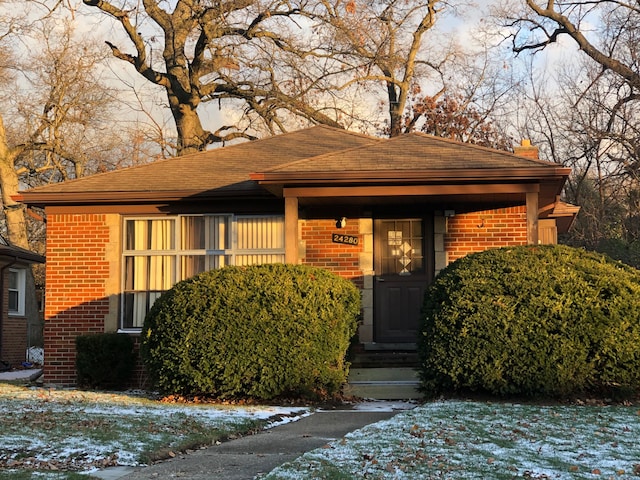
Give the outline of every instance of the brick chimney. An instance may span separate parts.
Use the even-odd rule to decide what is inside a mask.
[[[523,139],[520,146],[514,147],[514,153],[519,156],[535,160],[539,159],[538,147],[531,145],[530,139]]]

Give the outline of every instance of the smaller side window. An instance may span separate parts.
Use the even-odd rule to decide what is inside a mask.
[[[9,269],[8,280],[8,311],[9,315],[25,315],[25,281],[26,277],[24,269]]]

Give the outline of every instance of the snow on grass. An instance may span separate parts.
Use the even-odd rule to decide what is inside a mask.
[[[444,401],[428,403],[352,433],[326,447],[305,454],[294,461],[277,468],[263,478],[267,480],[304,479],[353,479],[357,478],[390,479],[440,478],[455,479],[502,479],[523,478],[552,479],[603,478],[628,479],[640,477],[640,411],[637,406],[577,406],[557,405],[549,406],[469,401]]]
[[[309,413],[308,409],[271,406],[256,406],[169,404],[150,400],[141,396],[110,394],[72,390],[55,390],[17,387],[0,383],[0,409],[3,413],[0,417],[0,468],[29,469],[49,469],[78,471],[116,465],[140,465],[162,452],[185,449],[211,443],[229,436],[290,421]]]
[[[452,400],[427,403],[351,433],[321,449],[312,451],[272,471],[264,479],[413,479],[417,478],[482,479],[534,478],[539,479],[631,479],[640,477],[640,411],[638,406],[614,406],[540,405]],[[47,470],[86,471],[112,465],[139,465],[149,452],[209,443],[226,435],[293,420],[310,413],[308,409],[265,406],[201,405],[165,404],[138,396],[63,390],[30,389],[0,384],[0,467],[17,472],[33,469]],[[375,409],[381,406],[364,403],[354,409]]]

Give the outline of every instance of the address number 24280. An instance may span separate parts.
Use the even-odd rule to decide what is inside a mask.
[[[357,245],[359,244],[359,240],[357,236],[334,233],[333,235],[332,233],[332,241],[333,243],[337,243],[353,245]]]

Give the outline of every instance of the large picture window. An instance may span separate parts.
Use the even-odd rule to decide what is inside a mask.
[[[284,261],[284,217],[280,215],[264,216],[201,215],[191,216],[145,218],[125,218],[124,223],[123,294],[121,324],[122,330],[137,330],[142,327],[145,315],[158,297],[177,282],[207,270],[220,268],[226,265],[248,265],[268,263],[280,263]]]

